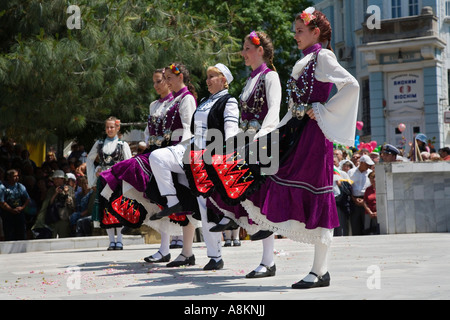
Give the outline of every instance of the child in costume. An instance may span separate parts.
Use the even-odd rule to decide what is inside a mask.
[[[107,136],[105,139],[97,140],[89,153],[87,157],[86,166],[89,188],[96,187],[96,201],[94,211],[92,217],[95,226],[99,225],[107,231],[110,243],[108,250],[123,250],[122,234],[123,224],[108,212],[106,200],[99,195],[104,186],[104,182],[98,178],[102,172],[111,168],[114,164],[132,157],[131,151],[129,146],[126,142],[122,141],[117,137],[120,130],[120,120],[114,117],[109,117],[105,122],[105,131]],[[115,237],[115,232],[117,235],[117,240]],[[97,161],[98,165],[95,164]]]

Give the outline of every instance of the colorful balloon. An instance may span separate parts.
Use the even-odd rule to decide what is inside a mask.
[[[371,145],[372,149],[375,149],[377,146],[377,142],[375,141],[371,141],[369,144]]]
[[[356,123],[356,127],[358,130],[362,130],[362,129],[364,125],[365,124],[361,121],[357,121]]]

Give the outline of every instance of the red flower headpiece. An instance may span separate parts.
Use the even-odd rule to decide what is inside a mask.
[[[253,31],[249,34],[249,38],[254,45],[259,46],[261,42],[260,43],[260,39],[259,37],[255,31]]]
[[[173,73],[176,75],[180,74],[181,72],[178,67],[174,64],[171,64],[169,67],[169,68],[172,72]]]
[[[312,14],[315,12],[315,8],[311,7],[310,7],[303,11],[303,12],[300,16],[300,17],[303,21],[306,26],[310,24],[310,22],[314,20],[317,17]]]

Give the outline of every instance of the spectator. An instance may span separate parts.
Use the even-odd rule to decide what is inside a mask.
[[[430,161],[437,162],[437,161],[441,161],[443,160],[439,154],[440,153],[435,152],[433,153],[431,153],[430,156]]]
[[[67,159],[69,162],[73,159],[74,160],[79,160],[80,157],[82,152],[80,152],[79,145],[77,143],[73,143],[71,146],[71,152]]]
[[[53,223],[53,237],[55,238],[60,237],[58,238],[70,237],[70,228],[69,217],[72,213],[74,208],[74,193],[73,188],[65,183],[65,176],[63,170],[56,170],[52,178],[55,185],[55,191],[50,201],[49,205],[54,208],[57,208],[57,211],[59,219]],[[47,211],[47,216],[50,211]]]
[[[450,149],[449,147],[445,147],[440,149],[439,150],[438,152],[440,156],[444,161],[450,161]]]
[[[75,211],[70,217],[70,224],[72,229],[75,229],[77,235],[84,235],[85,231],[84,233],[81,229],[83,228],[85,222],[77,223],[82,219],[90,216],[89,205],[92,197],[91,197],[93,193],[93,189],[88,187],[88,183],[87,178],[83,176],[78,179],[79,187],[80,187],[75,194]]]
[[[337,156],[338,160],[339,163],[341,161],[345,159],[344,158],[343,151],[340,149],[335,149],[333,152],[334,156]]]
[[[87,152],[86,152],[83,144],[79,144],[79,146],[78,146],[80,154],[79,161],[81,161],[81,163],[86,163],[87,159]]]
[[[65,175],[67,179],[67,184],[72,187],[75,193],[77,190],[77,179],[74,173],[68,172],[70,173],[66,173]]]
[[[25,215],[26,229],[27,239],[31,237],[31,233],[29,237],[30,228],[34,225],[36,219],[37,213],[40,208],[38,206],[38,202],[34,199],[39,198],[39,191],[36,179],[34,175],[28,175],[23,178],[23,184],[25,187],[29,196],[30,196],[30,201],[28,205],[24,211]]]
[[[36,222],[32,229],[39,238],[41,233],[45,233],[44,229],[50,229],[54,238],[58,237],[61,238],[70,236],[70,230],[69,217],[74,208],[74,193],[72,188],[65,184],[65,176],[63,170],[56,170],[53,174],[51,178],[53,185],[48,189],[47,194],[37,218]]]
[[[147,144],[143,141],[142,141],[138,143],[137,150],[137,154],[141,154],[145,153],[145,152],[147,148]]]
[[[364,194],[364,201],[363,205],[365,210],[365,215],[366,219],[365,225],[369,227],[365,229],[365,234],[380,234],[379,227],[377,220],[376,197],[376,189],[375,174],[375,170],[369,173],[368,177],[371,184],[366,190]]]
[[[27,149],[23,149],[21,153],[21,158],[22,158],[24,162],[30,162],[34,170],[37,166],[35,162],[31,159],[30,158],[30,153]]]
[[[350,160],[351,160],[355,167],[358,167],[359,165],[359,158],[360,160],[362,153],[358,151],[359,152],[354,152]]]
[[[375,164],[368,155],[362,155],[359,160],[359,164],[356,168],[352,169],[348,172],[350,179],[354,182],[352,186],[352,204],[350,210],[350,221],[351,225],[352,235],[362,235],[364,230],[365,216],[365,210],[363,205],[364,201],[364,194],[366,190],[370,185],[370,182],[368,178],[369,173],[373,171],[369,167]]]
[[[435,150],[430,148],[427,144],[427,137],[424,133],[421,133],[417,134],[414,140],[415,141],[411,148],[408,158],[412,161],[423,161],[422,154],[423,152],[427,152],[429,153],[437,151]]]
[[[41,208],[44,201],[46,197],[47,191],[47,186],[46,179],[41,177],[37,179],[36,186],[38,190],[34,199],[36,202],[38,210]]]
[[[334,192],[339,221],[340,226],[334,229],[334,236],[349,236],[350,209],[351,197],[352,193],[351,188],[352,190],[351,184],[353,183],[349,178],[348,174],[344,171],[339,169],[335,165],[333,177],[333,192]],[[350,162],[349,160],[343,160]]]
[[[77,167],[75,171],[76,176],[86,176],[87,172],[86,167],[86,163],[83,163]]]
[[[47,152],[47,153],[45,162],[50,163],[57,160],[55,153],[52,151],[51,151]]]
[[[348,171],[356,167],[352,161],[348,160],[343,160],[339,162],[339,170],[348,173]]]
[[[26,190],[25,186],[19,183],[19,173],[16,169],[7,170],[6,177],[6,181],[0,185],[0,206],[2,210],[2,216],[4,235],[6,241],[19,240],[26,240],[26,223],[24,210],[30,202],[30,198]]]
[[[375,164],[378,164],[380,160],[380,154],[377,152],[371,152],[369,155],[369,156]]]
[[[69,167],[69,172],[71,173],[75,173],[76,171],[77,166],[78,166],[82,163],[77,160],[74,158],[72,158],[68,161]],[[78,162],[78,165],[77,163]]]
[[[400,151],[394,146],[390,144],[385,144],[387,145],[384,145],[381,152],[381,156],[382,162],[396,162],[397,160],[397,156],[400,155]]]
[[[430,160],[431,154],[430,153],[425,151],[426,152],[421,152],[422,161],[428,161]]]

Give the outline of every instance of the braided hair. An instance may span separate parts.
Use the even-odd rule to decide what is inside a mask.
[[[320,33],[319,42],[323,43],[327,42],[327,49],[331,51],[333,51],[331,47],[332,28],[330,23],[326,16],[321,12],[317,10],[315,10],[313,14],[316,18],[310,22],[308,26],[312,30],[319,27]],[[296,18],[295,20],[297,20],[304,21],[301,17],[301,13],[299,13]]]
[[[245,41],[250,41],[253,45],[257,46],[261,46],[264,50],[263,58],[266,63],[270,66],[272,70],[276,71],[276,69],[273,62],[274,58],[274,47],[272,41],[268,35],[264,32],[259,31],[255,32],[258,37],[260,41],[260,45],[255,45],[250,39],[250,35],[247,35],[244,40]]]
[[[190,73],[186,67],[183,64],[175,62],[171,65],[173,65],[178,69],[181,74],[183,74],[183,83],[187,86],[189,90],[195,98],[196,100],[197,98],[197,93],[194,86],[191,82],[190,77]],[[171,70],[173,73],[173,69],[172,71],[170,66],[165,68],[167,70]],[[176,74],[177,76],[179,75],[177,74]]]

